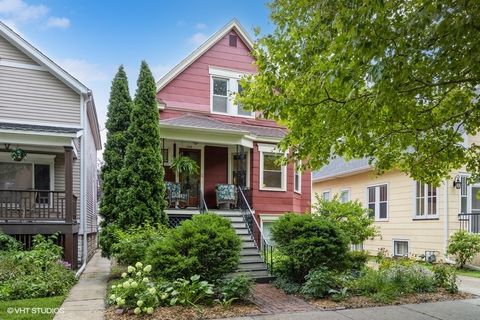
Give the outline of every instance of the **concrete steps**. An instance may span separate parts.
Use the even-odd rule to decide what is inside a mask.
[[[270,282],[274,279],[270,274],[257,247],[243,218],[242,213],[238,210],[208,210],[213,212],[230,220],[233,228],[242,241],[242,247],[240,255],[240,260],[238,269],[235,273],[228,275],[231,277],[235,276],[236,274],[243,273],[249,274],[257,283],[263,283]]]

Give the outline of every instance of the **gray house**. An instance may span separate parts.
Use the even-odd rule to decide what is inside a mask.
[[[0,230],[15,237],[29,247],[34,234],[48,234],[59,233],[58,243],[64,247],[65,260],[71,263],[73,269],[79,269],[93,253],[96,246],[97,222],[97,151],[101,149],[101,139],[93,96],[90,90],[0,21]]]

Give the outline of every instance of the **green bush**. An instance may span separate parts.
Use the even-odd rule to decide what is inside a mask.
[[[179,278],[188,278],[194,275],[198,275],[203,279],[212,282],[220,280],[227,274],[235,271],[238,265],[241,246],[241,241],[228,220],[215,214],[208,213],[194,216],[191,220],[185,220],[179,227],[167,231],[164,237],[156,242],[148,249],[147,260],[153,267],[157,276],[172,280]]]
[[[148,276],[151,271],[151,265],[143,266],[142,262],[136,262],[135,267],[131,266],[127,268],[128,272],[122,274],[123,281],[120,283],[112,286],[108,299],[108,303],[112,305],[116,305],[118,308],[133,309],[135,314],[147,313],[148,314],[153,314],[154,308],[159,305],[159,301],[156,289]]]
[[[253,279],[249,275],[245,274],[240,274],[230,279],[223,281],[220,286],[219,290],[222,297],[226,300],[234,299],[237,300],[247,300],[251,297],[251,293],[254,283]]]
[[[62,248],[54,243],[55,235],[47,239],[40,235],[34,237],[32,249],[28,251],[14,251],[3,253],[0,259],[0,300],[6,300],[34,298],[53,296],[66,294],[76,281],[75,275],[61,259]]]
[[[315,298],[313,299],[323,298],[329,295],[333,292],[340,292],[344,288],[347,281],[345,275],[339,274],[334,270],[330,270],[326,268],[320,268],[311,271],[306,277],[306,281],[303,285],[301,289],[301,293],[308,298]]]
[[[364,268],[369,257],[368,251],[349,251],[347,255],[347,269],[349,269],[353,271],[359,271],[363,269]]]
[[[457,278],[456,269],[450,266],[442,264],[437,264],[433,266],[434,278],[436,287],[444,288],[448,292],[453,294],[458,292],[458,287],[456,282]]]
[[[102,223],[102,227],[99,233],[99,245],[101,249],[101,253],[103,257],[111,258],[112,254],[112,248],[119,240],[119,236],[120,228],[114,223],[109,223],[107,226]]]
[[[172,282],[166,282],[159,285],[159,294],[161,301],[164,305],[175,306],[173,305],[194,306],[200,303],[209,304],[213,301],[214,290],[213,292],[213,285],[205,281],[201,281],[199,275],[194,275],[187,279],[180,278]]]
[[[302,286],[302,284],[293,281],[283,276],[277,276],[277,277],[274,282],[275,287],[276,287],[282,290],[287,294],[295,294],[300,293]]]
[[[313,214],[320,216],[326,220],[332,222],[343,232],[349,243],[354,244],[362,243],[368,239],[373,238],[379,234],[377,227],[374,226],[374,219],[370,215],[369,209],[366,209],[359,201],[350,201],[343,203],[336,197],[330,200],[325,200],[316,195],[317,201],[318,204],[313,208]]]
[[[320,216],[316,216],[309,214],[300,215],[292,213],[288,213],[279,218],[273,225],[271,231],[273,239],[280,254],[284,257],[276,268],[280,276],[287,278],[290,282],[303,283],[306,275],[312,270],[321,267],[325,267],[337,270],[341,270],[345,267],[348,248],[348,241],[340,230],[330,221],[326,220]]]
[[[447,255],[448,254],[454,255],[457,263],[458,267],[462,267],[469,262],[471,262],[476,255],[480,253],[480,235],[471,233],[461,230],[453,234],[449,240],[447,251]]]
[[[22,249],[22,244],[14,238],[10,236],[5,234],[0,231],[0,252],[11,251],[17,251]]]
[[[361,277],[353,281],[350,285],[353,291],[359,294],[370,296],[375,300],[383,303],[387,303],[393,301],[400,295],[407,294],[425,292],[434,292],[437,288],[433,272],[422,266],[416,263],[408,263],[392,260],[392,263],[383,265],[379,270],[375,270],[367,268],[363,271]]]
[[[145,262],[146,254],[148,247],[154,242],[160,239],[165,232],[164,227],[160,225],[155,228],[147,225],[143,227],[137,227],[126,231],[118,230],[116,236],[118,241],[111,246],[111,255],[115,257],[120,264],[127,265],[132,265],[138,262]]]

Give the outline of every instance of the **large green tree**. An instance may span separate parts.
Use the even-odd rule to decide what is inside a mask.
[[[463,145],[463,133],[471,135],[478,133],[480,125],[480,1],[429,0],[391,0],[340,1],[316,0],[274,0],[269,4],[272,20],[276,26],[272,34],[262,36],[253,50],[259,73],[243,82],[243,94],[238,99],[243,105],[262,112],[268,117],[282,121],[290,130],[280,146],[285,149],[290,148],[294,157],[305,159],[312,168],[318,168],[327,163],[332,156],[341,156],[347,159],[368,157],[380,172],[397,167],[416,179],[437,184],[453,170],[466,164],[468,170],[478,176],[480,169],[480,146]]]
[[[127,132],[130,122],[130,117],[133,107],[133,105],[129,91],[127,76],[122,65],[120,67],[112,82],[106,122],[107,138],[103,155],[104,162],[101,170],[102,188],[102,196],[100,206],[100,214],[103,219],[102,226],[106,226],[110,223],[115,221],[118,216],[117,194],[121,186],[118,177],[123,165],[125,153],[128,142]]]
[[[130,122],[130,117],[133,107],[128,85],[128,80],[125,72],[123,66],[120,66],[112,82],[106,122],[107,138],[103,155],[104,163],[101,170],[102,188],[102,196],[100,204],[100,214],[103,219],[101,223],[102,228],[99,237],[99,243],[102,250],[102,255],[109,257],[111,254],[111,245],[116,242],[116,221],[119,215],[118,193],[121,188],[121,184],[119,180],[119,175],[124,163],[124,158],[128,141],[127,132]]]
[[[126,151],[124,164],[120,174],[120,180],[122,187],[118,194],[119,206],[119,216],[117,222],[120,228],[125,229],[135,226],[141,226],[146,224],[167,223],[167,218],[165,212],[166,203],[164,198],[165,192],[163,163],[161,154],[159,120],[158,109],[156,99],[156,84],[147,63],[142,61],[131,118],[131,122],[128,130],[129,140]]]

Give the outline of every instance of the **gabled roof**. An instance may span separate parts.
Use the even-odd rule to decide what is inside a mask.
[[[251,38],[243,27],[236,19],[233,19],[214,34],[195,50],[172,69],[157,82],[157,92],[163,88],[178,75],[183,71],[214,45],[221,39],[229,32],[233,29],[237,32],[241,39],[247,46],[251,50],[252,50],[254,43],[253,39]]]
[[[338,158],[333,158],[330,162],[319,170],[312,172],[312,182],[315,182],[332,179],[337,177],[344,176],[352,174],[359,172],[367,171],[371,169],[367,158],[359,159],[355,159],[347,161],[340,157],[336,157]]]
[[[0,36],[2,36],[14,46],[39,64],[46,67],[48,71],[76,92],[80,94],[88,94],[89,89],[79,81],[59,66],[40,51],[25,40],[6,25],[0,21]]]
[[[216,131],[219,132],[232,133],[242,135],[248,135],[256,137],[272,138],[280,140],[285,134],[285,130],[281,128],[262,126],[258,126],[225,122],[206,116],[191,114],[185,114],[175,118],[160,120],[160,125],[164,127],[181,128],[192,128]]]

